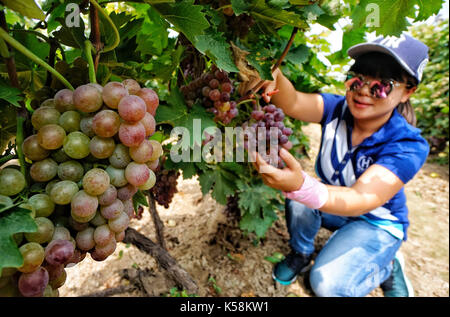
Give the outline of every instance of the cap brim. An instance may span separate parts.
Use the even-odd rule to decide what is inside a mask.
[[[394,52],[388,48],[380,44],[372,43],[364,43],[358,44],[353,46],[348,49],[347,54],[354,59],[363,54],[371,52],[378,52],[387,54],[391,56],[410,74],[415,77],[415,74],[403,60]]]

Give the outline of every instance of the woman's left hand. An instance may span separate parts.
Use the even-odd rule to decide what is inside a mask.
[[[260,174],[264,183],[270,187],[286,192],[295,191],[302,187],[304,180],[302,173],[301,174],[302,168],[300,164],[286,149],[282,148],[279,154],[282,160],[286,163],[286,167],[279,169],[265,162],[265,160],[257,153],[253,153],[253,157],[255,157],[255,162],[253,163],[256,169]]]

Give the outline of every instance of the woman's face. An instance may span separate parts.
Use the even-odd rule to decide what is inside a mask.
[[[359,89],[352,90],[348,89],[346,93],[346,97],[349,108],[354,118],[358,120],[378,120],[385,117],[389,118],[392,112],[397,106],[399,103],[403,103],[407,101],[412,93],[415,91],[416,87],[410,88],[406,88],[406,79],[404,82],[396,84],[385,98],[378,98],[373,96],[368,84],[365,84]],[[370,83],[374,80],[381,80],[379,79],[368,76],[364,76],[364,82],[368,82]]]

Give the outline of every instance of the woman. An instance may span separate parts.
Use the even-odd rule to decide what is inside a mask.
[[[315,259],[309,274],[309,281],[312,289],[317,296],[365,296],[380,284],[386,296],[413,296],[413,290],[404,273],[403,260],[398,250],[407,237],[408,215],[404,186],[417,173],[424,163],[429,152],[428,144],[414,125],[415,117],[409,101],[421,79],[423,69],[428,60],[428,48],[421,42],[403,33],[400,38],[379,38],[373,42],[356,45],[347,52],[355,61],[347,77],[345,96],[298,92],[280,70],[273,72],[274,81],[265,82],[263,88],[265,101],[270,102],[283,109],[285,113],[293,118],[307,122],[320,123],[322,127],[322,136],[320,149],[316,162],[316,172],[321,182],[306,174],[296,159],[283,148],[279,154],[287,166],[282,170],[269,165],[257,154],[255,165],[258,169],[263,168],[265,172],[260,174],[266,184],[283,192],[286,197],[286,217],[290,238],[291,253],[273,269],[273,278],[284,285],[294,282],[297,275],[308,269],[314,249],[314,239],[321,226],[335,231]],[[267,93],[276,89],[280,91],[270,99]],[[244,89],[249,90],[253,84],[248,84]]]

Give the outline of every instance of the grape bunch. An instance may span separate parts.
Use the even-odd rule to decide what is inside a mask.
[[[181,86],[180,89],[184,96],[188,106],[192,107],[194,103],[198,100],[202,101],[203,106],[207,108],[207,111],[213,113],[215,121],[219,121],[225,124],[229,124],[239,113],[236,101],[231,100],[231,95],[234,90],[234,86],[232,80],[228,77],[228,73],[214,66],[210,71],[204,73],[199,77],[191,81],[189,84]]]
[[[7,293],[22,296],[57,296],[59,287],[64,284],[66,277],[65,268],[83,260],[88,252],[94,261],[103,261],[115,251],[117,243],[123,240],[131,218],[136,217],[132,198],[140,190],[149,190],[155,185],[156,179],[155,171],[163,151],[161,144],[148,138],[155,133],[156,124],[154,116],[159,103],[158,95],[150,88],[141,88],[138,82],[132,79],[127,79],[122,82],[110,82],[103,87],[97,84],[88,84],[80,86],[73,91],[66,89],[59,90],[53,98],[45,101],[32,113],[31,120],[34,134],[27,136],[22,145],[22,151],[31,164],[29,171],[31,186],[42,190],[33,193],[20,207],[31,210],[31,214],[37,226],[37,232],[15,234],[14,239],[24,260],[23,265],[17,268],[4,268],[0,275],[0,295]],[[8,206],[26,186],[25,177],[18,169],[8,166],[0,171],[0,204]]]
[[[244,144],[245,148],[249,149],[249,142],[255,150],[261,151],[258,146],[258,143],[261,138],[265,138],[266,145],[266,153],[264,154],[270,155],[270,147],[279,145],[288,150],[292,148],[292,144],[288,137],[293,133],[292,129],[284,125],[283,120],[285,115],[282,109],[272,104],[268,104],[260,108],[252,110],[250,121],[244,122],[243,127],[244,131],[246,131]],[[278,168],[283,168],[284,165],[282,160],[278,156],[279,148],[275,146],[276,154],[276,158],[277,162],[275,162]]]
[[[176,192],[177,194],[177,181],[180,174],[179,170],[169,170],[163,169],[156,172],[156,182],[155,186],[151,189],[158,204],[163,206],[168,209],[171,202]]]

